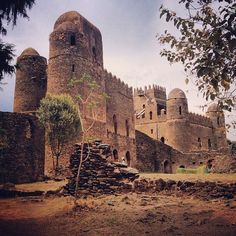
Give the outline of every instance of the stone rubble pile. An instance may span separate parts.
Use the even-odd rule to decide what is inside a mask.
[[[82,164],[78,189],[80,194],[111,194],[115,192],[120,191],[124,189],[129,189],[133,186],[127,183],[132,181],[139,177],[138,172],[131,168],[128,168],[126,164],[108,162],[107,158],[108,159],[112,154],[110,146],[107,144],[102,144],[99,140],[91,144],[85,144],[83,150],[83,160],[89,155],[88,159],[84,162]],[[76,183],[76,179],[78,168],[80,162],[81,148],[82,150],[81,144],[75,144],[75,152],[71,155],[70,160],[70,166],[71,176],[69,177],[69,181],[65,188],[68,193],[74,195]]]
[[[181,193],[186,194],[190,196],[194,196],[202,199],[207,200],[219,198],[231,199],[235,197],[236,193],[236,183],[225,183],[205,181],[206,182],[196,181],[197,182],[183,181],[166,180],[161,179],[153,180],[144,179],[134,180],[134,191],[139,192],[160,192],[164,191],[174,193]]]

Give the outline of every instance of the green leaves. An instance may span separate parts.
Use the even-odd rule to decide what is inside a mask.
[[[235,78],[236,74],[235,66],[236,62],[236,5],[234,0],[201,0],[197,1],[191,0],[180,0],[179,2],[186,10],[186,17],[178,16],[172,11],[162,6],[160,9],[160,17],[166,16],[166,21],[171,22],[180,34],[179,37],[166,31],[158,39],[161,44],[170,46],[161,51],[160,55],[165,58],[171,63],[181,62],[184,66],[185,71],[187,76],[191,76],[195,79],[194,81],[200,91],[202,92],[206,99],[219,100],[223,107],[229,110],[235,104],[236,96],[235,92],[236,80]],[[225,4],[217,4],[220,2]]]
[[[48,143],[50,145],[52,152],[55,157],[59,157],[64,150],[66,144],[72,140],[73,138],[77,137],[80,131],[81,127],[81,123],[80,118],[77,107],[70,96],[66,94],[62,94],[60,95],[48,95],[43,99],[42,99],[40,103],[40,107],[37,112],[37,115],[40,122],[45,129]]]

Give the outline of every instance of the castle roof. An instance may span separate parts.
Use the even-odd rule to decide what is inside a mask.
[[[217,103],[213,103],[208,107],[207,112],[216,112],[220,111],[220,108],[219,108]]]
[[[23,56],[40,56],[38,52],[33,48],[29,48],[25,49],[21,54],[20,57]]]
[[[183,98],[186,99],[186,95],[185,94],[181,89],[177,88],[174,89],[169,93],[168,98],[169,99]]]
[[[100,32],[97,27],[96,27],[81,15],[76,11],[70,11],[61,15],[56,21],[54,25],[54,30],[57,30],[62,27],[66,29],[66,30],[71,29],[72,25],[78,29],[83,28],[83,22],[87,22],[90,26],[92,28],[100,33]],[[68,24],[69,23],[71,24]]]

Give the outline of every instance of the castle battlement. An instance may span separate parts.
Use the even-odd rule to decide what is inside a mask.
[[[163,87],[158,85],[153,84],[153,85],[146,86],[137,88],[134,89],[134,96],[142,96],[148,94],[153,94],[155,97],[166,98],[166,88]]]
[[[117,90],[118,88],[121,92],[122,93],[126,96],[131,97],[133,96],[133,88],[131,87],[119,78],[118,78],[110,72],[108,72],[105,68],[104,70],[104,75],[105,81],[106,83],[110,83],[114,84],[114,88],[115,86]]]
[[[211,119],[203,115],[198,114],[194,113],[190,113],[192,112],[188,113],[188,117],[190,122],[196,124],[203,126],[210,127],[212,126],[212,122]]]

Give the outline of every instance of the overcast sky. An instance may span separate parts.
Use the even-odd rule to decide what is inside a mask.
[[[54,23],[59,16],[65,12],[73,10],[77,11],[100,29],[103,39],[104,67],[132,87],[140,87],[145,85],[154,84],[160,85],[166,87],[167,93],[172,89],[176,87],[180,88],[185,91],[188,101],[190,111],[202,114],[203,113],[198,106],[206,103],[198,93],[196,88],[191,84],[185,85],[185,76],[182,65],[170,65],[165,58],[161,58],[159,54],[161,47],[157,41],[156,35],[161,33],[166,29],[172,29],[170,25],[159,19],[159,8],[162,3],[184,15],[183,8],[179,8],[178,1],[168,0],[49,0],[36,0],[36,4],[29,12],[30,19],[19,19],[15,28],[8,28],[8,35],[2,39],[16,46],[16,55],[19,55],[25,48],[32,47],[36,49],[40,54],[48,59],[49,49],[49,34],[52,32]],[[14,88],[15,80],[14,76],[11,78],[5,78],[7,83],[0,92],[0,111],[13,111],[13,106]],[[235,130],[229,132],[229,138],[235,139]]]

